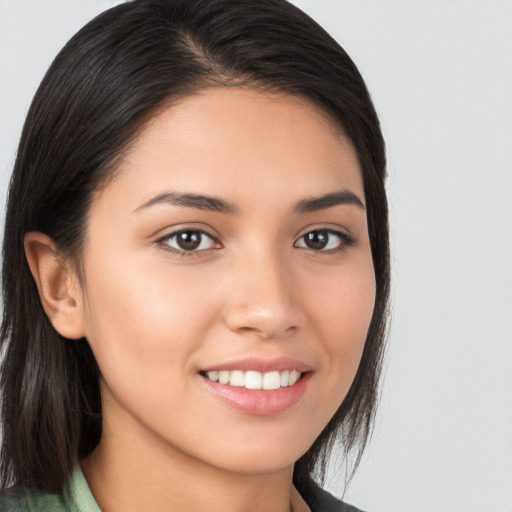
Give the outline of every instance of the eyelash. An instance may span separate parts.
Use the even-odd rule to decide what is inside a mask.
[[[212,244],[219,246],[215,248],[221,248],[222,246],[218,240],[209,233],[200,229],[180,229],[157,240],[156,243],[161,246],[164,250],[183,257],[199,257],[201,252],[213,249],[216,247],[200,248],[203,243],[205,237],[209,238]],[[341,231],[331,229],[319,228],[308,231],[302,235],[294,244],[295,247],[312,251],[318,254],[322,253],[327,254],[339,253],[344,251],[355,244],[355,239],[351,236]],[[316,249],[309,247],[304,243],[304,245],[296,245],[308,235],[316,234],[320,234],[327,235],[327,245],[329,245],[331,236],[338,237],[339,242],[336,247],[327,249],[322,248]],[[182,234],[195,235],[200,235],[198,245],[196,248],[189,250],[170,246],[169,242]]]
[[[355,239],[351,236],[344,232],[332,229],[322,228],[318,228],[309,231],[302,235],[294,244],[294,246],[313,251],[316,253],[332,254],[342,252],[355,244]],[[304,240],[307,235],[319,234],[328,235],[328,240],[327,245],[328,245],[332,236],[338,237],[339,242],[336,247],[327,249],[321,248],[320,250],[305,246],[298,246],[299,241]]]
[[[182,257],[197,257],[203,251],[212,249],[210,248],[197,250],[197,247],[193,250],[187,250],[173,247],[168,244],[173,239],[177,238],[181,234],[200,234],[199,248],[203,243],[203,238],[206,237],[210,239],[214,245],[222,246],[219,241],[209,233],[203,230],[195,228],[191,228],[189,229],[181,229],[167,235],[157,240],[157,244],[161,245],[164,250]]]

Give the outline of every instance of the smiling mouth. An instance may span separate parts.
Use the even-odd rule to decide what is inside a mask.
[[[304,374],[296,370],[272,371],[264,373],[250,370],[249,371],[235,370],[231,371],[227,370],[200,372],[201,375],[213,382],[234,387],[242,387],[251,390],[262,390],[271,391],[292,386],[301,379]]]

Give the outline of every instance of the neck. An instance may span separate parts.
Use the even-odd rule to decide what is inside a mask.
[[[142,510],[161,512],[172,510],[207,510],[211,512],[259,512],[268,511],[270,502],[274,512],[289,512],[293,508],[297,511],[302,509],[302,503],[292,483],[293,466],[258,474],[230,471],[213,466],[181,452],[158,439],[140,441],[142,436],[135,430],[128,436],[122,435],[104,418],[103,432],[100,444],[92,454],[81,462],[82,469],[95,499],[103,512],[134,512]]]

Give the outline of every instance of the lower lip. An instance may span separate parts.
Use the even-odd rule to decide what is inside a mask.
[[[244,387],[238,387],[221,384],[210,380],[206,377],[201,376],[208,389],[218,398],[228,404],[232,407],[244,413],[261,416],[278,414],[290,408],[299,402],[306,390],[311,375],[310,371],[301,377],[294,385],[270,391],[260,390],[249,390]]]

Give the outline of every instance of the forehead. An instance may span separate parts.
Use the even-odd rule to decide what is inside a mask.
[[[288,196],[321,195],[334,189],[349,188],[362,195],[362,178],[358,159],[351,143],[338,126],[328,115],[310,102],[297,96],[263,93],[241,88],[211,88],[185,98],[163,109],[145,125],[120,164],[115,181],[136,180],[138,193],[153,194],[160,187],[171,186],[175,190],[188,192],[192,186],[193,191],[223,196],[227,193],[242,199],[249,186],[249,195],[282,193],[286,189]]]
[[[296,121],[308,118],[311,128],[310,135],[315,131],[329,132],[333,138],[344,138],[345,134],[339,122],[318,105],[301,96],[280,92],[275,93],[260,91],[243,86],[237,87],[221,87],[203,88],[196,93],[181,99],[163,108],[145,125],[141,131],[139,139],[161,130],[163,124],[167,124],[172,117],[175,123],[187,123],[200,116],[214,122],[228,122],[231,127],[235,128],[241,125],[245,128],[260,127],[262,123],[267,123],[267,129],[271,128],[269,123],[274,123],[278,120],[283,121],[292,120]],[[256,136],[258,132],[253,132],[251,136]]]

